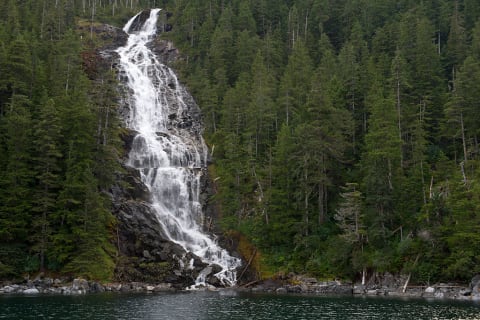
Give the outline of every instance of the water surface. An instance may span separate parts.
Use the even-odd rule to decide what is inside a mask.
[[[185,293],[139,294],[121,294],[109,293],[78,296],[10,296],[6,295],[0,296],[0,319],[159,319],[195,319],[199,320],[216,319],[293,319],[297,320],[322,319],[474,319],[480,319],[480,303],[460,302],[445,300],[428,301],[423,299],[404,299],[344,297],[250,294],[240,294],[227,295],[216,292],[187,292]]]

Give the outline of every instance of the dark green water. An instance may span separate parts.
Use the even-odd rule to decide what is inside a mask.
[[[0,319],[158,319],[196,319],[200,320],[211,319],[293,319],[297,320],[316,319],[463,319],[480,319],[480,304],[467,302],[463,303],[448,301],[428,301],[419,299],[407,300],[398,299],[309,296],[239,294],[232,296],[223,295],[213,292],[194,292],[190,293],[162,294],[105,294],[78,296],[0,296]]]

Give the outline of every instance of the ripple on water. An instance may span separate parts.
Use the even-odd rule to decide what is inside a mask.
[[[336,319],[348,320],[352,319],[392,319],[399,320],[422,319],[437,320],[480,319],[480,304],[468,302],[442,301],[428,301],[419,299],[403,300],[399,299],[307,296],[246,294],[242,293],[234,296],[221,295],[217,292],[189,292],[187,293],[138,294],[115,294],[109,293],[80,296],[38,296],[34,297],[16,296],[0,296],[0,319],[103,319],[107,320],[112,319],[126,320],[143,319],[228,320],[245,319],[272,320],[279,319],[285,320]]]

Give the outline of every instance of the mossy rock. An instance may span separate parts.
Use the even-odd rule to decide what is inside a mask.
[[[140,263],[139,266],[140,269],[144,278],[143,281],[148,282],[164,282],[166,277],[172,273],[173,269],[172,265],[168,262],[149,262],[147,263]]]
[[[173,265],[169,262],[145,262],[137,257],[121,257],[117,262],[115,270],[115,276],[116,280],[124,282],[131,282],[136,281],[156,283],[161,282],[166,282],[165,279],[173,273]]]

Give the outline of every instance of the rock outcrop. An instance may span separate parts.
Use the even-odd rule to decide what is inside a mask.
[[[175,287],[169,283],[148,283],[142,282],[120,283],[111,283],[103,284],[93,281],[87,281],[86,279],[78,278],[72,280],[65,279],[39,278],[32,280],[26,280],[22,283],[10,283],[0,286],[0,294],[22,294],[26,295],[49,294],[78,295],[105,292],[169,292],[176,291]]]
[[[347,283],[336,280],[332,281],[320,281],[315,278],[299,275],[290,274],[281,278],[264,280],[264,281],[252,283],[252,286],[243,287],[244,290],[248,289],[253,292],[262,292],[282,294],[292,293],[303,294],[316,294],[327,295],[331,294],[342,295],[352,295],[353,291],[352,283]]]
[[[118,251],[118,257],[115,272],[115,280],[123,282],[162,283],[169,283],[172,287],[181,289],[191,286],[202,270],[205,274],[207,284],[218,285],[218,279],[212,276],[217,271],[213,265],[211,272],[205,273],[206,264],[201,261],[199,257],[187,252],[180,246],[167,240],[160,224],[150,207],[148,189],[142,182],[138,171],[123,165],[123,172],[117,172],[116,183],[112,186],[110,191],[113,205],[113,212],[118,222],[116,226],[114,243]],[[121,81],[123,76],[117,68],[119,57],[115,50],[126,43],[128,36],[122,29],[104,25],[96,25],[83,31],[86,37],[93,34],[96,38],[105,39],[106,45],[102,48],[83,52],[84,67],[89,77],[94,81],[113,69],[118,73]],[[179,113],[173,110],[168,118],[168,130],[187,130],[200,139],[203,130],[201,111],[191,96],[186,95],[188,101],[184,101],[188,108],[185,112]],[[170,65],[179,59],[179,52],[170,41],[157,37],[150,44],[161,62]],[[207,193],[212,191],[206,172],[202,181],[202,207],[207,214],[205,219],[210,228],[215,214],[208,202],[209,197]],[[123,160],[125,160],[131,148],[136,133],[124,128],[121,137],[123,141]],[[125,119],[129,116],[128,104],[123,101],[129,89],[125,86],[119,88],[118,114]],[[138,30],[149,15],[149,10],[140,14],[131,25],[130,32]],[[159,31],[172,29],[165,21],[169,15],[165,13],[159,21]],[[170,82],[168,86],[173,89],[178,85]]]
[[[365,295],[406,297],[440,298],[462,300],[471,300],[480,301],[480,275],[475,276],[468,287],[461,284],[453,283],[438,283],[425,286],[419,285],[410,285],[404,288],[408,276],[404,275],[393,275],[387,272],[382,274],[374,274],[365,285],[357,284],[353,285],[353,293],[357,295]]]
[[[192,285],[200,272],[206,265],[198,257],[186,252],[181,246],[167,240],[163,233],[161,225],[152,212],[149,204],[145,201],[148,197],[148,191],[141,182],[136,170],[126,167],[124,174],[119,174],[118,181],[127,183],[129,187],[115,185],[112,189],[113,207],[114,213],[118,220],[116,243],[117,249],[120,256],[118,260],[115,273],[117,281],[128,282],[138,281],[142,282],[159,283],[165,282],[173,284],[177,288],[185,288]],[[190,264],[191,268],[184,268]]]

